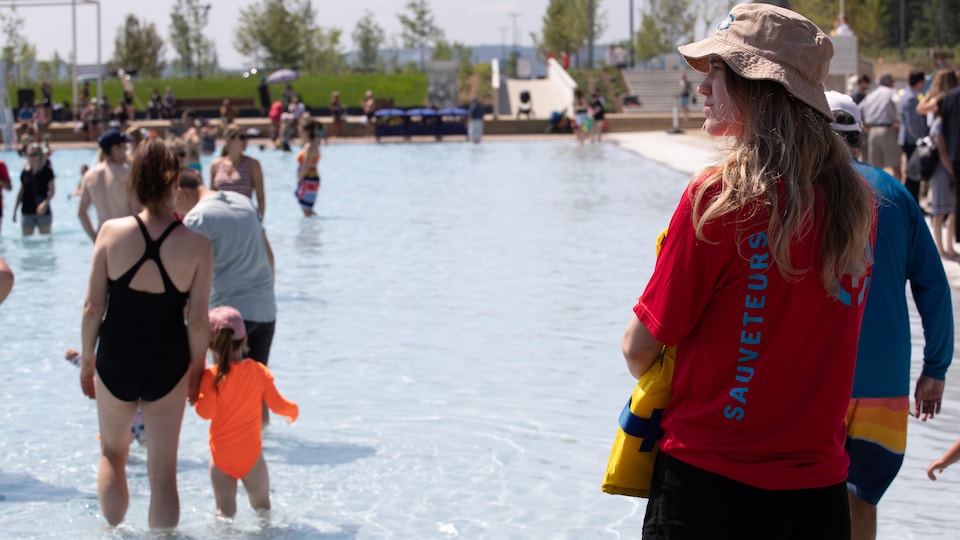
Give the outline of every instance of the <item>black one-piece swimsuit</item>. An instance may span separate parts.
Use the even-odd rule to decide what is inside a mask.
[[[189,293],[179,291],[171,281],[161,262],[159,252],[162,242],[181,223],[175,220],[156,241],[152,240],[139,216],[135,216],[146,245],[144,256],[117,280],[108,280],[108,301],[106,315],[100,327],[96,366],[98,375],[105,386],[114,396],[123,401],[153,401],[163,397],[176,387],[189,367],[190,357],[184,310]],[[164,293],[152,293],[130,289],[129,284],[146,260],[153,260],[157,266],[164,286]]]

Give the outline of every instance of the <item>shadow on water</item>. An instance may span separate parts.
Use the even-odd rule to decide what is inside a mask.
[[[320,443],[289,437],[271,435],[270,440],[264,440],[264,448],[269,455],[269,461],[275,460],[292,465],[340,465],[376,455],[376,448],[346,443]]]
[[[142,529],[130,526],[127,524],[122,524],[113,528],[105,528],[102,532],[101,539],[116,540],[132,540],[136,539],[163,540],[199,540],[203,537],[192,535],[175,530],[173,531],[157,531]]]
[[[228,538],[255,539],[303,539],[332,540],[355,540],[360,529],[359,525],[340,525],[340,531],[333,531],[323,532],[309,525],[295,523],[284,525],[266,526],[260,530],[254,531],[231,531]]]
[[[357,538],[359,527],[354,525],[343,526],[344,531],[324,532],[307,524],[290,524],[286,525],[266,526],[261,529],[253,530],[240,530],[224,529],[212,538],[219,538],[261,540],[265,539],[276,540],[301,540],[305,539],[328,540],[353,540]],[[147,531],[138,531],[134,533],[116,537],[122,539],[140,539],[145,538],[161,540],[199,540],[203,538],[211,538],[205,535],[199,536],[176,532],[165,534]]]
[[[310,295],[305,292],[300,294],[280,295],[276,295],[276,301],[278,305],[299,302],[309,303],[313,307],[324,307],[328,304],[327,300],[319,299]]]
[[[315,216],[312,218],[305,218],[300,220],[298,227],[297,233],[294,239],[294,245],[298,253],[302,256],[307,255],[314,256],[319,255],[323,246],[323,241],[322,237],[323,231],[322,221]]]
[[[0,502],[20,503],[25,502],[64,502],[84,496],[83,493],[73,488],[66,488],[45,483],[31,476],[23,474],[10,474],[0,472]]]

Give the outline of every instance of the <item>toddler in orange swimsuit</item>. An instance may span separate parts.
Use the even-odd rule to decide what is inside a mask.
[[[270,509],[268,471],[262,453],[261,424],[261,401],[265,403],[274,413],[288,417],[288,423],[295,421],[299,412],[297,404],[286,399],[275,388],[272,374],[266,366],[243,356],[246,346],[246,333],[241,314],[234,307],[220,306],[209,311],[210,337],[209,347],[217,363],[203,372],[199,397],[196,403],[196,411],[202,418],[211,420],[209,441],[212,457],[210,468],[211,479],[219,516],[232,517],[236,512],[237,480],[242,480],[252,507],[257,511]]]

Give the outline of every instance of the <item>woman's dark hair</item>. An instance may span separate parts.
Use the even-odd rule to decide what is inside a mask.
[[[196,190],[203,183],[199,175],[195,170],[187,168],[181,168],[178,173],[179,177],[178,181],[180,189],[191,189]]]
[[[221,150],[221,157],[226,157],[229,153],[230,140],[243,133],[242,129],[236,123],[231,123],[226,126],[223,132],[224,144]]]
[[[836,132],[843,138],[847,145],[854,149],[860,148],[862,144],[862,137],[861,132],[857,131],[851,131],[847,132]]]
[[[137,146],[134,153],[134,157],[131,171],[129,189],[132,196],[150,211],[156,212],[161,210],[170,203],[170,191],[178,177],[178,161],[169,150],[164,142],[158,138],[152,138]]]
[[[855,149],[860,148],[862,140],[861,131],[858,130],[854,131],[836,131],[845,141],[848,146]],[[857,125],[857,119],[851,114],[845,111],[839,110],[833,111],[835,118],[834,124],[847,125]]]
[[[310,116],[304,116],[300,122],[300,127],[304,132],[306,134],[307,138],[312,140],[316,138],[316,134],[318,126],[316,119]]]

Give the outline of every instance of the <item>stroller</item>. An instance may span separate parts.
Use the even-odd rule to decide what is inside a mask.
[[[516,117],[518,121],[521,115],[526,115],[528,120],[530,119],[533,113],[531,96],[529,90],[524,90],[520,92],[520,102],[521,104],[518,108]]]

